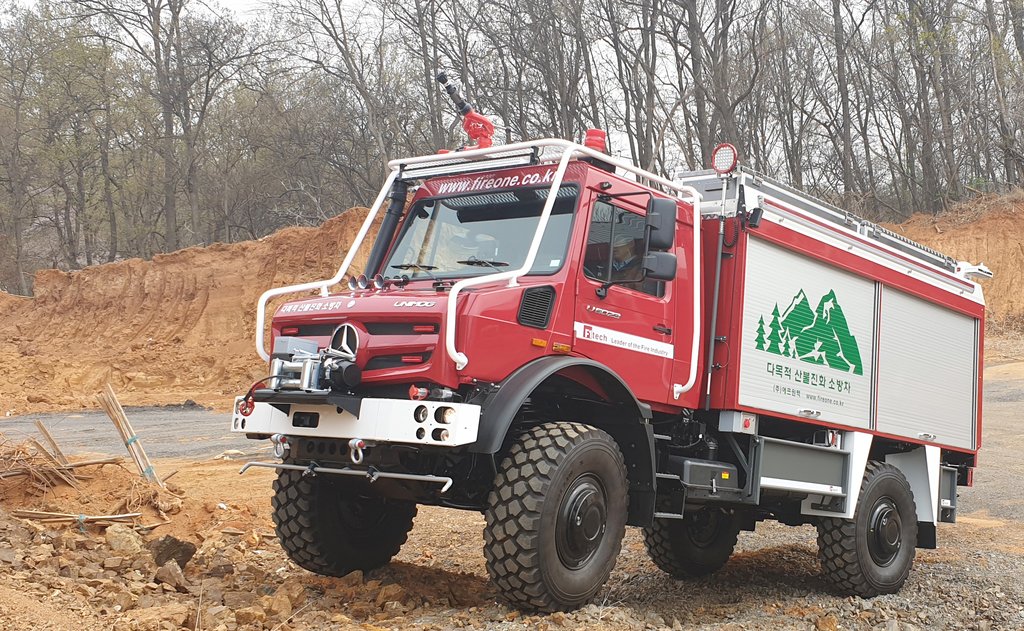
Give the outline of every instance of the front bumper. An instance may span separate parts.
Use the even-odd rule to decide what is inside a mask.
[[[360,401],[357,410],[349,411],[333,405],[299,403],[275,405],[258,401],[250,415],[246,416],[238,411],[243,397],[236,397],[231,424],[232,433],[268,435],[278,434],[319,438],[346,439],[361,439],[369,442],[454,447],[474,443],[477,439],[481,411],[479,405],[434,401],[415,401],[394,399],[364,398]],[[440,422],[438,412],[439,408],[452,408],[454,414],[449,413],[450,422]],[[421,406],[427,410],[426,417],[421,423],[416,420],[416,412]]]

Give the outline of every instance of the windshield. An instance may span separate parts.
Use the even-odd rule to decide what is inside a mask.
[[[548,194],[549,188],[526,188],[514,190],[454,197],[424,199],[413,206],[396,245],[386,263],[385,275],[406,275],[413,279],[466,277],[518,269],[524,263]],[[577,186],[564,186],[559,189],[553,209],[530,274],[551,274],[560,269],[565,259],[577,196]]]

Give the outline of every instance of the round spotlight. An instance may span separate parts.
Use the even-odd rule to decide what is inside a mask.
[[[419,427],[416,431],[415,436],[416,434],[416,438],[421,440],[425,438],[426,432],[424,428],[423,427]]]
[[[365,274],[360,274],[356,280],[357,288],[365,290],[370,286],[370,281]]]
[[[378,273],[373,278],[372,283],[374,288],[378,290],[384,289],[387,284],[387,279],[383,275]]]
[[[448,429],[437,428],[432,431],[432,437],[434,441],[444,441],[448,439],[450,435]]]
[[[733,171],[736,167],[738,163],[738,153],[734,145],[727,143],[722,143],[715,147],[712,152],[711,157],[712,167],[714,171],[720,175],[724,175]]]
[[[415,407],[414,414],[414,418],[417,423],[422,423],[426,421],[429,415],[427,407],[423,405]]]
[[[354,276],[350,276],[347,281],[347,285],[349,289],[353,291],[357,289],[357,284],[356,279]]]
[[[448,407],[439,407],[435,412],[435,419],[438,423],[445,424],[449,424],[454,421],[456,413],[454,408]]]

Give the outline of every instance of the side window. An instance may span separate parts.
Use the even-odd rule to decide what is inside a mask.
[[[584,261],[584,276],[600,282],[613,282],[617,285],[659,297],[664,294],[664,283],[660,281],[643,280],[642,261],[644,250],[645,221],[643,216],[614,206],[604,201],[598,201],[593,206]]]

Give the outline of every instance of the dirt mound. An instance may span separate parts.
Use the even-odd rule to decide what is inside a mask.
[[[146,260],[133,259],[70,272],[43,270],[35,275],[35,298],[29,299],[0,294],[0,362],[7,370],[0,382],[0,416],[52,409],[96,407],[93,397],[109,380],[125,405],[176,404],[189,399],[222,410],[254,380],[264,376],[265,369],[254,350],[255,308],[259,295],[268,288],[333,276],[365,216],[366,209],[354,208],[316,228],[289,228],[257,241],[187,249]],[[370,248],[368,242],[355,260],[353,271],[360,271]]]
[[[1024,228],[1020,222],[1024,217],[1024,189],[1005,195],[986,195],[955,207],[939,216],[916,215],[902,225],[889,227],[905,236],[963,261],[986,264],[994,275],[993,279],[982,282],[987,303],[989,320],[996,324],[1015,324],[1024,320]]]

